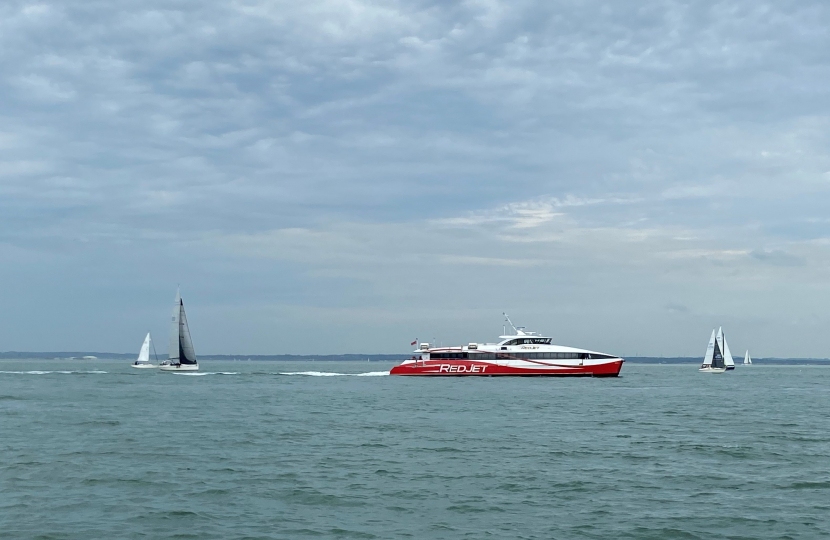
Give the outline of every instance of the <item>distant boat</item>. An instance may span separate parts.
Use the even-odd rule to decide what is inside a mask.
[[[721,327],[716,333],[713,329],[708,345],[704,361],[699,370],[700,372],[717,373],[723,373],[728,370],[733,370],[735,365],[723,332]]]
[[[171,330],[169,346],[169,362],[160,364],[161,371],[198,371],[198,365],[190,334],[182,298],[178,289],[174,303],[171,325]]]
[[[151,336],[148,331],[139,353],[138,358],[130,367],[144,369],[153,368],[157,368],[158,366],[150,363],[149,354],[151,343]]]
[[[747,349],[744,359],[743,364],[746,365],[752,365],[752,361],[749,353]]]

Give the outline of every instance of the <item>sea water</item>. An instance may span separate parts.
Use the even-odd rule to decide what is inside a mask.
[[[697,365],[624,365],[621,378],[412,378],[384,376],[392,364],[323,362],[202,362],[200,373],[180,374],[131,369],[125,362],[93,361],[0,361],[0,539],[226,539],[366,538],[685,539],[830,538],[830,367],[752,365],[721,375],[697,373]]]

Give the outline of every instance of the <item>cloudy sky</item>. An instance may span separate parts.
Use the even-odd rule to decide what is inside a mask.
[[[5,0],[0,12],[0,350],[138,350],[145,331],[152,330],[164,350],[175,287],[181,285],[197,353],[277,353],[406,352],[415,337],[451,344],[491,340],[502,332],[502,313],[560,343],[624,355],[703,355],[712,327],[723,325],[736,356],[749,347],[754,356],[830,356],[830,32],[830,5],[820,1],[539,1],[325,0],[302,2],[267,0]]]

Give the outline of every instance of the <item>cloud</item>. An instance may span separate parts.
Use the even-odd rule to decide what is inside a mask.
[[[750,252],[750,256],[754,259],[763,263],[778,266],[800,266],[806,264],[806,261],[801,257],[792,254],[782,250],[770,249],[765,249],[761,250],[754,250]]]
[[[594,339],[574,321],[589,321],[610,348],[634,346],[641,327],[661,323],[667,305],[685,305],[705,329],[712,311],[702,300],[717,291],[740,325],[744,301],[773,324],[824,301],[819,275],[826,258],[830,119],[827,92],[830,9],[817,2],[644,2],[636,10],[599,1],[545,4],[494,0],[445,3],[416,0],[294,2],[259,0],[212,2],[12,0],[0,6],[0,239],[12,262],[0,274],[17,291],[3,300],[15,317],[0,320],[18,340],[10,349],[46,346],[32,328],[57,327],[80,302],[93,314],[111,304],[114,291],[140,289],[130,300],[150,311],[175,282],[191,282],[197,295],[215,303],[205,348],[235,352],[247,346],[270,352],[283,346],[266,332],[220,340],[223,305],[251,325],[284,309],[333,324],[324,347],[362,349],[359,330],[348,318],[372,310],[398,317],[377,347],[394,349],[394,334],[432,325],[436,311],[412,307],[425,295],[449,314],[463,302],[467,323],[455,322],[459,339],[508,306],[578,339]],[[145,321],[111,317],[105,332],[81,319],[50,339],[57,349],[106,338],[102,346],[122,350]],[[659,347],[697,351],[698,341],[668,338]],[[820,340],[804,335],[805,355],[825,349]],[[46,322],[32,297],[51,304]],[[311,319],[297,322],[296,332],[314,326]],[[502,287],[516,282],[522,290],[504,293]],[[746,322],[746,332],[766,338]]]

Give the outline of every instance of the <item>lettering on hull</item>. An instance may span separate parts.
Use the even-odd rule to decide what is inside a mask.
[[[458,365],[442,364],[439,369],[439,373],[485,373],[485,371],[488,366],[486,365],[476,365],[474,364],[469,366],[463,365]]]

